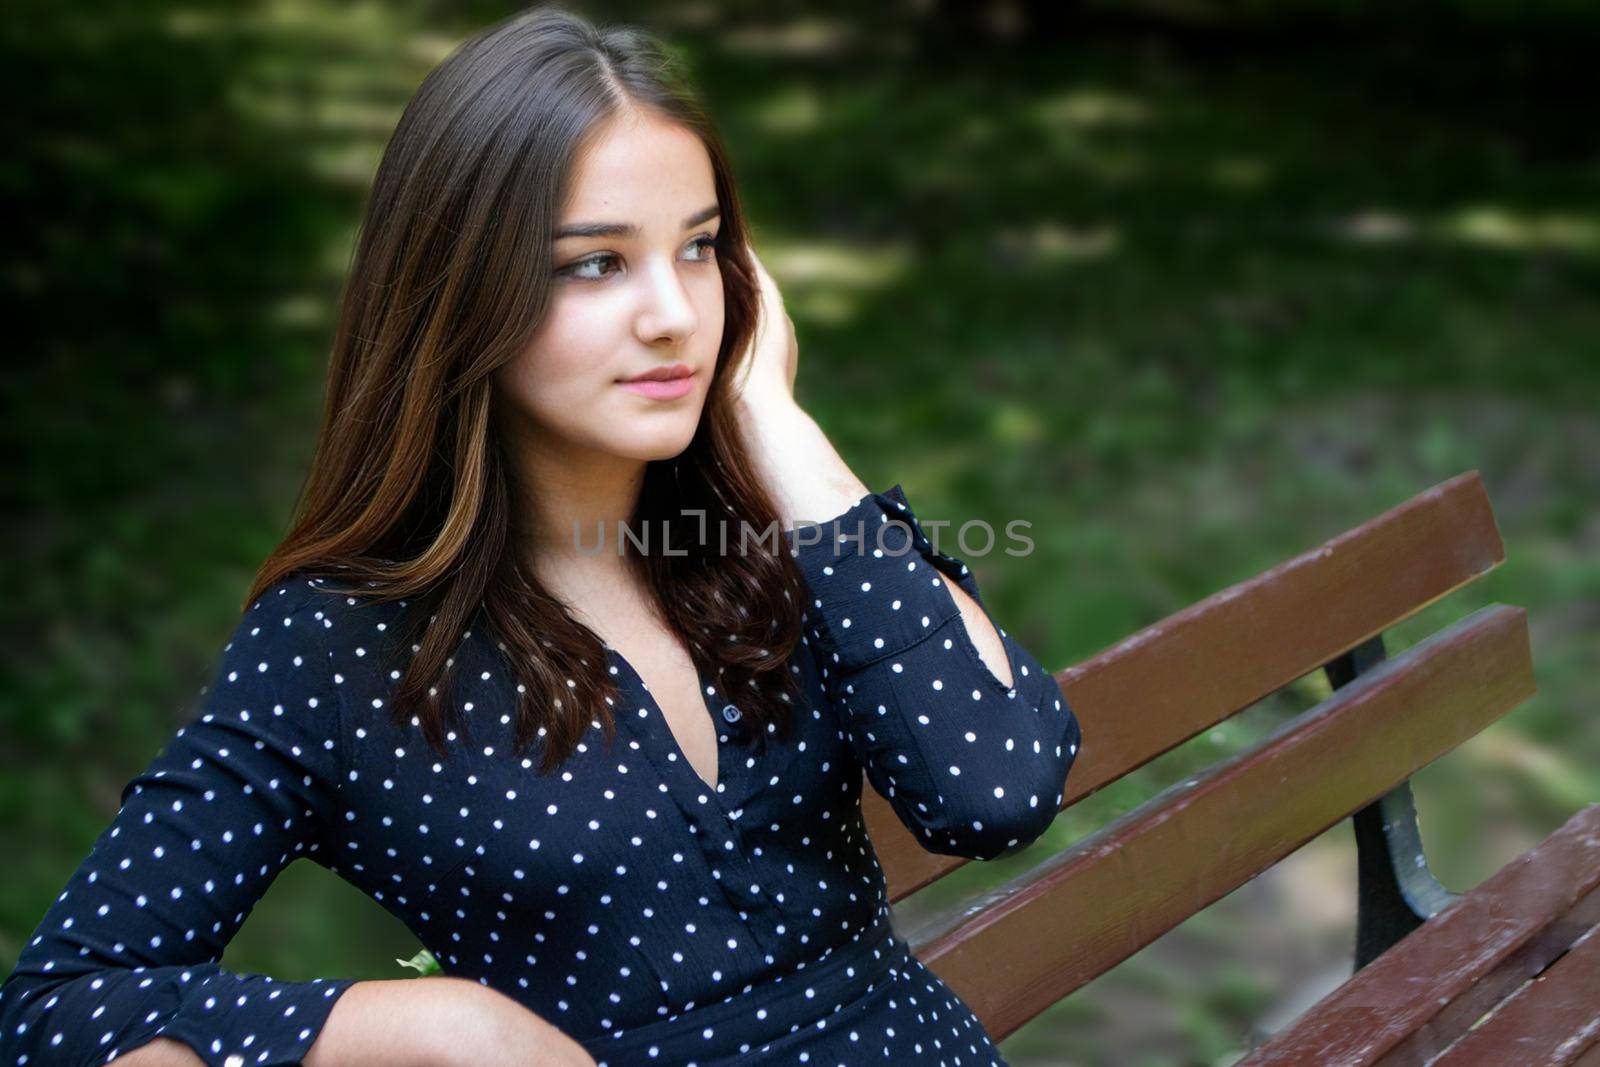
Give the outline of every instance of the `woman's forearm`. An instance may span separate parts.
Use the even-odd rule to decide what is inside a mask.
[[[740,423],[754,463],[777,508],[781,523],[786,530],[801,522],[819,523],[842,513],[869,491],[841,457],[813,418],[789,398],[779,395],[765,395],[759,398],[748,398],[739,405]]]
[[[459,1061],[447,1057],[460,1026],[464,1024],[472,992],[460,987],[474,984],[461,979],[433,976],[356,982],[337,1000],[320,1034],[303,1061],[306,1067],[361,1067],[392,1064],[396,1067],[447,1067]],[[111,1061],[113,1067],[204,1067],[204,1061],[187,1044],[170,1038],[160,1037]]]
[[[870,491],[841,458],[815,420],[795,403],[773,391],[742,403],[740,421],[754,461],[779,511],[781,523],[787,529],[800,522],[821,523],[846,511]],[[1004,686],[1015,684],[1001,638],[982,607],[953,581],[946,585],[962,616],[963,623],[982,661]]]
[[[581,1046],[545,1020],[498,992],[461,977],[433,976],[357,982],[341,995],[303,1062],[307,1067],[456,1067],[525,1064],[540,1067],[577,1067],[594,1063]],[[114,1067],[203,1067],[204,1061],[184,1043],[159,1037],[111,1061]]]
[[[476,998],[483,988],[467,980],[438,976],[360,982],[350,988],[336,1004],[322,1032],[304,1060],[305,1067],[365,1067],[391,1063],[405,1067],[428,1067],[461,1063],[453,1056],[469,1037],[470,1018]]]
[[[204,1067],[204,1061],[184,1043],[168,1038],[158,1037],[130,1051],[119,1055],[109,1062],[116,1067]]]

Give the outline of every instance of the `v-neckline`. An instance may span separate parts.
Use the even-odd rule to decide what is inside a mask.
[[[638,671],[616,647],[607,643],[605,647],[608,655],[614,660],[620,671],[626,671],[647,702],[648,710],[657,717],[666,742],[671,747],[665,762],[671,767],[687,773],[692,783],[709,792],[711,800],[720,805],[728,786],[727,754],[722,751],[720,733],[724,727],[718,724],[715,713],[706,699],[706,678],[696,666],[697,688],[702,706],[712,721],[716,760],[716,780],[708,782],[694,767],[658,701]],[[634,715],[623,712],[631,722]]]

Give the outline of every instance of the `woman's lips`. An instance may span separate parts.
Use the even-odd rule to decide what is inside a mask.
[[[651,399],[668,400],[679,398],[689,393],[693,387],[693,376],[689,375],[667,380],[645,380],[623,381],[617,383],[622,387]]]

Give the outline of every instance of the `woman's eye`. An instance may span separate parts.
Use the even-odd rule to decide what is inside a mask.
[[[583,281],[598,281],[614,271],[604,269],[619,262],[619,258],[615,253],[596,253],[560,268],[555,272],[561,276]],[[690,247],[699,250],[697,255],[690,257],[693,262],[705,262],[715,258],[716,235],[700,235],[690,242]]]
[[[712,235],[701,235],[691,242],[691,247],[702,248],[702,255],[698,258],[705,259],[709,259],[714,256],[716,244],[716,237]]]
[[[604,253],[580,260],[561,268],[557,273],[564,276],[584,280],[598,280],[603,277],[605,272],[598,274],[590,273],[590,268],[598,268],[615,261],[616,255],[609,253]]]

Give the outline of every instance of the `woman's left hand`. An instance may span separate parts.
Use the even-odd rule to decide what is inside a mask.
[[[802,520],[816,522],[838,514],[863,497],[868,490],[841,459],[815,420],[796,403],[793,392],[798,360],[798,343],[776,284],[750,248],[748,252],[760,285],[760,321],[743,364],[735,369],[732,386],[737,419],[755,469],[770,494],[786,530]]]
[[[750,245],[746,250],[758,276],[760,296],[758,318],[754,335],[740,365],[735,370],[733,389],[735,400],[741,407],[753,410],[794,405],[793,389],[798,367],[798,344],[793,324],[786,311],[780,291]]]

